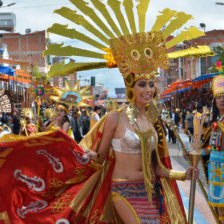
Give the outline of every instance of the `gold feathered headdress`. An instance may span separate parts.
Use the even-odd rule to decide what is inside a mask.
[[[77,71],[89,70],[99,68],[111,68],[118,67],[123,76],[127,90],[128,101],[132,101],[133,93],[128,91],[133,91],[132,86],[135,81],[142,78],[150,79],[158,72],[158,68],[168,68],[168,59],[183,57],[197,57],[210,56],[214,54],[207,46],[202,46],[194,47],[176,52],[168,53],[167,50],[184,41],[193,39],[205,35],[203,32],[194,27],[189,28],[182,32],[171,40],[168,37],[175,31],[180,28],[193,17],[183,12],[177,12],[174,10],[164,9],[158,17],[150,32],[145,30],[145,23],[148,7],[150,0],[123,0],[122,2],[117,0],[108,0],[106,4],[99,0],[90,0],[88,4],[85,0],[70,0],[81,13],[76,10],[72,10],[66,7],[56,10],[54,12],[79,25],[80,25],[96,37],[99,41],[93,39],[87,35],[74,29],[68,29],[66,25],[55,24],[47,31],[66,37],[79,40],[88,44],[97,49],[97,52],[70,46],[63,46],[63,44],[50,44],[44,55],[80,56],[89,58],[102,59],[102,62],[87,62],[79,63],[71,62],[67,64],[61,63],[52,66],[48,76],[54,76],[70,74]],[[137,1],[137,19],[134,14],[134,6]],[[111,17],[111,11],[115,13],[116,19]],[[138,20],[138,26],[134,21]],[[91,24],[89,18],[93,21]],[[104,16],[104,20],[100,19]]]
[[[21,116],[25,118],[28,118],[33,119],[34,117],[34,115],[32,109],[28,108],[23,108],[21,112]]]
[[[49,108],[45,110],[44,113],[44,117],[50,119],[52,119],[55,115],[55,108]]]

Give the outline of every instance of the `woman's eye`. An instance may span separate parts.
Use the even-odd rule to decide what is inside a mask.
[[[154,84],[153,84],[148,85],[152,88],[153,86],[154,88]]]
[[[141,87],[144,87],[145,85],[146,84],[142,83],[138,85]]]

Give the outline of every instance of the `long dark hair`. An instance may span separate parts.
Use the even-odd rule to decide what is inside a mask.
[[[213,115],[211,121],[212,122],[217,122],[217,120],[219,115],[219,111],[216,105],[216,100],[214,97],[212,107]]]

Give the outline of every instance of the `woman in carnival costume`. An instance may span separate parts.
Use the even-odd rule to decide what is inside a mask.
[[[79,89],[79,83],[78,83],[72,88],[70,88],[67,81],[65,83],[65,89],[56,88],[54,87],[53,89],[56,94],[49,97],[56,102],[56,113],[55,117],[46,130],[49,130],[50,126],[59,127],[63,130],[68,133],[69,136],[72,136],[72,132],[70,122],[71,124],[68,114],[71,107],[88,106],[87,104],[83,102],[85,99],[89,98],[89,96],[85,96],[84,93],[89,87],[86,87],[80,90]]]
[[[19,135],[26,135],[26,136],[30,135],[34,135],[36,132],[36,127],[34,123],[33,124],[34,115],[32,109],[28,108],[23,108],[21,112],[21,117],[24,118],[20,120],[21,127],[19,133]]]
[[[50,123],[45,129],[45,131],[50,129],[51,126],[58,127],[59,127],[66,132],[69,132],[70,128],[70,121],[68,117],[69,107],[65,104],[61,103],[57,103],[55,111],[55,115]]]
[[[44,116],[45,114],[48,118],[48,120],[44,123],[40,122],[40,127],[42,131],[48,131],[52,126],[61,128],[63,130],[66,132],[69,132],[70,126],[70,121],[68,117],[69,108],[66,104],[58,103],[56,105],[56,109],[52,108],[49,108],[45,111]]]
[[[150,0],[143,0],[139,2],[137,7],[139,26],[139,33],[137,33],[134,17],[132,0],[124,0],[123,5],[133,34],[131,34],[121,11],[119,1],[109,0],[107,5],[98,0],[91,0],[93,5],[87,5],[85,1],[71,1],[82,13],[81,15],[65,7],[55,11],[59,14],[86,28],[105,43],[98,42],[75,30],[71,30],[60,24],[55,24],[47,31],[79,39],[105,52],[100,53],[87,50],[74,48],[70,46],[64,48],[60,45],[50,45],[44,55],[73,55],[104,59],[104,62],[59,64],[52,67],[49,75],[64,75],[72,72],[100,68],[109,68],[118,67],[123,76],[127,90],[127,99],[131,105],[118,111],[110,113],[102,118],[78,145],[66,137],[57,137],[60,133],[51,133],[47,136],[41,137],[35,142],[39,152],[34,151],[32,158],[37,158],[40,153],[44,158],[41,162],[41,170],[34,169],[30,172],[30,167],[23,162],[20,169],[16,166],[13,182],[17,187],[19,181],[21,190],[17,190],[18,200],[14,198],[10,200],[4,195],[0,195],[9,205],[0,211],[19,223],[95,223],[99,224],[114,223],[187,223],[180,195],[175,180],[191,179],[193,168],[189,168],[185,173],[172,170],[166,139],[153,101],[158,93],[154,85],[154,79],[159,67],[168,68],[168,58],[178,58],[176,57],[211,55],[212,53],[206,46],[202,46],[168,54],[168,49],[185,40],[189,40],[204,35],[204,33],[192,27],[166,43],[166,38],[193,17],[184,13],[166,9],[161,13],[151,31],[146,34],[145,29],[145,17],[148,6]],[[120,27],[116,26],[107,9],[109,7],[114,11]],[[5,170],[0,171],[0,177],[4,176],[3,180],[7,181],[11,176],[12,165],[5,176]],[[96,8],[102,14],[110,26],[111,30],[102,22],[96,13]],[[86,20],[83,14],[90,17],[100,29],[95,27]],[[52,150],[49,145],[53,135],[56,143]],[[24,142],[25,146],[30,147],[28,152],[32,153],[34,145]],[[9,160],[4,166],[10,163],[10,158],[17,154],[15,149],[10,155]],[[28,187],[28,194],[24,195],[23,190],[24,185]],[[12,148],[19,144],[10,142],[6,143]],[[23,177],[32,176],[32,183]],[[103,30],[109,37],[108,39],[99,29]],[[67,94],[61,99],[68,101]],[[163,27],[170,21],[169,25],[162,31]],[[194,178],[198,178],[198,171],[196,171]],[[43,147],[39,141],[47,147],[42,151]],[[63,147],[63,153],[57,147]],[[48,169],[44,169],[49,160]],[[18,153],[26,153],[23,149]],[[2,147],[7,144],[2,142]]]
[[[223,168],[224,160],[224,75],[217,75],[213,80],[212,84],[212,88],[214,99],[212,106],[212,115],[211,117],[212,125],[205,135],[205,141],[202,147],[202,155],[204,161],[209,160],[208,165],[207,175],[209,187],[208,198],[208,203],[212,206],[218,208],[219,220],[224,224],[224,198],[223,194],[224,190],[224,172]]]
[[[125,83],[127,100],[131,103],[128,107],[118,112],[112,112],[98,123],[80,144],[84,148],[93,150],[86,150],[86,154],[93,160],[106,166],[111,160],[113,165],[108,184],[111,188],[113,205],[120,218],[126,223],[149,223],[153,221],[157,223],[186,223],[181,199],[174,179],[190,179],[192,170],[190,167],[186,173],[172,171],[164,134],[160,122],[157,117],[153,119],[153,114],[150,107],[152,99],[158,94],[154,85],[154,79],[159,67],[168,68],[168,58],[174,58],[188,56],[212,54],[210,50],[205,46],[167,54],[167,49],[187,39],[192,39],[205,34],[195,28],[191,28],[169,42],[165,39],[173,32],[193,17],[182,12],[178,13],[166,8],[158,18],[151,32],[145,33],[145,15],[150,1],[141,1],[137,8],[139,19],[139,33],[137,33],[132,9],[133,7],[132,1],[123,1],[124,6],[133,35],[130,33],[120,9],[120,3],[113,1],[108,1],[108,5],[114,12],[124,35],[122,35],[119,29],[112,20],[104,4],[99,1],[91,1],[95,8],[99,10],[113,29],[110,30],[100,21],[94,10],[83,1],[77,3],[73,1],[75,6],[94,21],[111,39],[106,38],[94,29],[82,16],[71,10],[64,7],[55,12],[86,28],[110,47],[97,42],[82,34],[81,40],[95,47],[105,51],[107,55],[91,51],[69,47],[64,48],[60,45],[50,45],[45,54],[59,54],[67,50],[73,55],[104,59],[108,62],[90,63],[71,63],[67,66],[68,70],[79,71],[97,68],[107,67],[111,68],[118,67],[123,76]],[[60,35],[63,29],[67,37],[69,31],[65,27],[55,24],[47,31]],[[53,67],[49,75],[66,74],[66,66],[60,65]],[[92,143],[98,131],[102,132],[98,145]],[[81,36],[79,32],[73,30],[73,34],[78,40]],[[161,28],[171,20],[170,24],[162,33]],[[142,211],[136,209],[139,202]],[[140,203],[140,196],[144,198]],[[169,197],[174,199],[170,202]],[[172,212],[177,209],[175,214]],[[117,34],[113,34],[112,30]]]

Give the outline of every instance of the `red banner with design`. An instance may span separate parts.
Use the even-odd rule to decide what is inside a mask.
[[[75,216],[74,212],[71,208],[75,201],[76,194],[80,191],[87,181],[97,170],[87,158],[83,156],[83,151],[67,134],[60,130],[57,130],[44,135],[33,137],[13,137],[12,142],[0,143],[0,224],[21,224],[25,223],[30,224],[52,223],[59,224],[70,224],[69,219]]]

